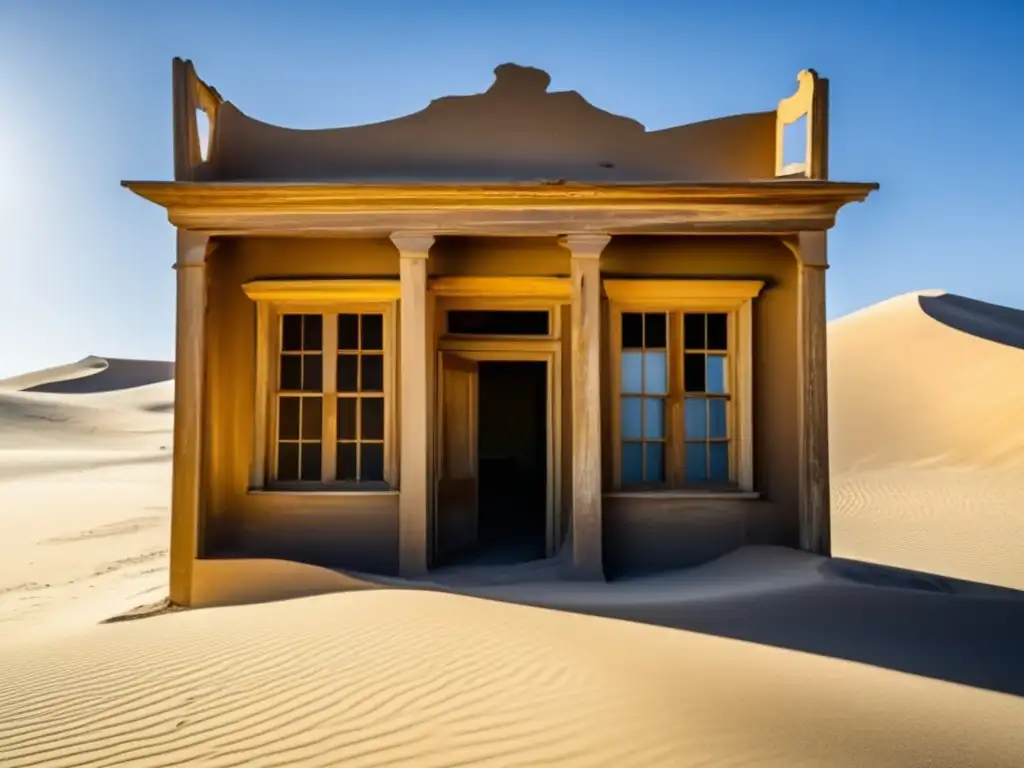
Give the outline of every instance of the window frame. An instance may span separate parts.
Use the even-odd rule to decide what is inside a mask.
[[[764,286],[764,282],[754,280],[636,279],[632,280],[605,280],[603,284],[608,303],[608,361],[610,441],[613,492],[623,494],[753,492],[752,303]],[[667,342],[668,392],[665,398],[665,482],[657,484],[622,485],[621,389],[622,317],[623,313],[665,313],[667,317]],[[685,393],[683,389],[683,314],[721,313],[727,315],[727,433],[729,448],[729,484],[686,484],[685,479],[685,437],[683,423]]]
[[[398,354],[397,319],[400,285],[398,280],[261,280],[245,284],[242,289],[257,305],[255,396],[252,452],[249,491],[279,491],[305,493],[393,493],[398,486],[397,361]],[[337,317],[341,314],[381,314],[383,319],[384,481],[342,481],[336,479],[338,439],[337,434]],[[322,354],[323,358],[321,453],[321,481],[279,481],[275,478],[278,448],[280,351],[282,317],[289,314],[317,314],[323,317]]]

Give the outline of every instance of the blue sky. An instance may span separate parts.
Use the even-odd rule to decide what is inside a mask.
[[[740,112],[768,110],[793,90],[798,70],[811,66],[832,81],[831,176],[836,180],[879,181],[883,188],[864,205],[847,207],[831,237],[830,318],[907,291],[936,288],[1024,308],[1024,4],[1016,0],[800,2],[616,2],[385,0],[318,2],[87,0],[0,0],[0,377],[94,355],[169,358],[173,355],[173,231],[161,211],[118,186],[121,179],[171,179],[170,59],[175,55],[194,59],[200,74],[244,111],[267,122],[306,128],[373,122],[417,110],[439,95],[482,92],[491,82],[493,66],[508,61],[545,68],[553,77],[552,89],[575,89],[597,105],[657,128]]]

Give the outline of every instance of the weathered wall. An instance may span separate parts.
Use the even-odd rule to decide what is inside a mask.
[[[211,260],[208,324],[208,382],[205,553],[237,552],[389,574],[397,570],[397,495],[247,493],[249,462],[252,453],[255,344],[255,307],[239,287],[252,279],[341,276],[398,277],[398,253],[389,241],[258,238],[226,241]],[[605,554],[610,574],[632,567],[662,568],[702,561],[746,543],[797,544],[796,267],[791,253],[772,238],[622,238],[614,238],[600,261],[606,277],[650,276],[725,279],[763,279],[767,286],[754,304],[753,358],[755,486],[764,499],[756,502],[701,502],[633,497],[605,498]],[[430,275],[568,275],[570,255],[552,239],[439,238],[429,261]],[[563,308],[562,504],[563,532],[570,518],[571,420],[568,307]],[[608,422],[603,420],[606,490],[611,476]]]
[[[603,502],[604,524],[604,550],[606,574],[610,579],[623,574],[650,573],[707,562],[756,540],[755,535],[749,528],[749,522],[758,518],[770,520],[780,509],[771,502],[762,500],[638,498],[606,496]]]
[[[736,115],[648,132],[640,122],[596,108],[575,91],[549,91],[550,77],[541,70],[508,64],[497,67],[493,85],[484,93],[435,99],[421,111],[379,123],[332,129],[298,131],[271,125],[247,116],[229,101],[219,105],[213,150],[205,173],[208,180],[416,179],[437,181],[560,180],[587,182],[620,181],[720,181],[770,178],[774,177],[776,111]]]
[[[208,449],[205,455],[208,501],[206,509],[206,550],[210,553],[224,552],[294,560],[321,565],[343,565],[352,569],[388,574],[397,572],[398,549],[398,494],[374,495],[353,494],[247,493],[249,464],[253,451],[253,429],[256,329],[256,306],[240,289],[243,283],[257,279],[335,276],[398,277],[398,252],[389,241],[262,238],[229,240],[218,249],[210,266],[210,295],[208,317]]]
[[[632,568],[657,569],[690,565],[714,558],[744,543],[769,543],[795,546],[798,542],[798,444],[796,378],[797,271],[794,256],[774,238],[626,238],[614,238],[600,260],[604,278],[647,276],[720,279],[761,279],[767,284],[753,306],[754,486],[763,498],[756,502],[675,500],[652,497],[606,497],[604,504],[605,560],[610,574]],[[602,420],[605,485],[609,491],[612,480],[609,420]],[[611,395],[607,380],[602,392],[606,405]]]

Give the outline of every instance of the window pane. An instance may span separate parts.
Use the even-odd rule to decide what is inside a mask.
[[[337,388],[339,392],[358,392],[358,380],[357,376],[358,372],[358,355],[339,354],[337,361]]]
[[[282,355],[280,359],[280,379],[279,388],[283,391],[297,391],[301,389],[302,379],[302,356],[298,355]]]
[[[707,372],[706,391],[710,393],[726,393],[726,358],[722,355],[707,355]]]
[[[318,351],[322,350],[322,321],[323,319],[321,315],[305,315],[303,322],[303,349],[307,351]]]
[[[664,482],[664,447],[662,443],[648,443],[644,446],[646,453],[646,462],[644,472],[644,481],[647,483],[660,483]]]
[[[723,313],[707,314],[707,349],[712,350],[727,350],[727,315]]]
[[[688,353],[684,355],[684,387],[686,392],[705,392],[705,354],[700,354]]]
[[[301,480],[306,481],[320,481],[322,476],[321,459],[321,447],[320,443],[313,443],[307,442],[301,444]]]
[[[321,392],[323,387],[323,375],[322,364],[323,360],[321,355],[312,354],[302,356],[303,370],[303,376],[302,387],[303,391],[312,392]]]
[[[367,314],[362,316],[362,350],[383,350],[383,316],[379,314]]]
[[[359,316],[355,314],[339,314],[338,319],[338,349],[354,351],[358,349],[359,332],[358,328]]]
[[[282,330],[281,349],[287,351],[299,351],[302,347],[302,315],[284,315],[282,319]]]
[[[361,356],[362,375],[361,382],[361,392],[383,392],[383,355],[375,354],[366,354]]]
[[[684,345],[686,349],[700,350],[705,349],[705,315],[701,314],[686,314],[684,317]]]
[[[384,439],[384,399],[377,397],[368,398],[360,398],[362,411],[361,428],[361,439]]]
[[[698,483],[707,481],[707,452],[705,443],[688,443],[686,446],[686,483]]]
[[[278,446],[278,456],[277,479],[281,481],[293,481],[299,479],[299,443],[280,443]]]
[[[623,398],[621,402],[621,427],[622,437],[626,439],[641,439],[641,426],[642,400],[639,398]]]
[[[708,436],[712,438],[723,438],[727,437],[727,404],[725,400],[721,398],[713,398],[708,400],[709,422]]]
[[[279,425],[278,438],[284,440],[291,440],[299,438],[300,407],[300,398],[296,397],[281,397],[279,400]]]
[[[638,443],[623,443],[622,448],[621,465],[622,483],[625,485],[634,485],[643,482],[642,465],[642,444]]]
[[[652,394],[667,394],[667,382],[666,351],[644,352],[645,366],[644,392]]]
[[[684,402],[685,439],[705,439],[707,435],[707,423],[706,402],[704,398],[686,398]]]
[[[338,480],[347,481],[352,481],[357,479],[357,469],[356,460],[357,444],[353,443],[339,443],[337,447],[337,463],[336,476]]]
[[[622,313],[622,344],[623,348],[641,348],[643,345],[643,316],[638,313]]]
[[[642,352],[623,352],[621,356],[621,363],[622,367],[621,378],[621,391],[624,393],[641,393],[643,390]]]
[[[361,446],[361,481],[365,482],[384,481],[384,446],[380,443],[368,443]]]
[[[354,440],[356,437],[356,410],[357,400],[354,398],[338,398],[338,424],[337,431],[339,440]]]
[[[319,397],[306,397],[302,399],[301,416],[301,437],[305,440],[319,440],[322,432],[322,399]]]
[[[664,400],[657,398],[645,398],[644,403],[644,433],[643,437],[647,439],[663,439],[665,431],[664,426]]]
[[[728,453],[728,443],[722,442],[717,443],[710,443],[709,448],[710,453],[709,460],[710,467],[709,478],[712,482],[727,482],[729,478]]]
[[[324,401],[318,397],[302,397],[302,440],[318,440],[323,429]]]
[[[661,313],[649,313],[644,316],[644,346],[648,348],[665,348],[667,345],[667,328],[666,315]]]

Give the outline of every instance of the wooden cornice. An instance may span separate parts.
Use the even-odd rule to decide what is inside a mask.
[[[417,184],[164,182],[125,181],[121,184],[140,196],[167,209],[169,221],[177,227],[219,234],[328,234],[358,236],[387,236],[396,231],[422,232],[440,235],[557,235],[567,233],[599,232],[608,234],[783,233],[831,228],[838,210],[847,203],[863,201],[878,184],[788,180],[738,183],[632,184],[593,185],[570,183],[506,184]]]

